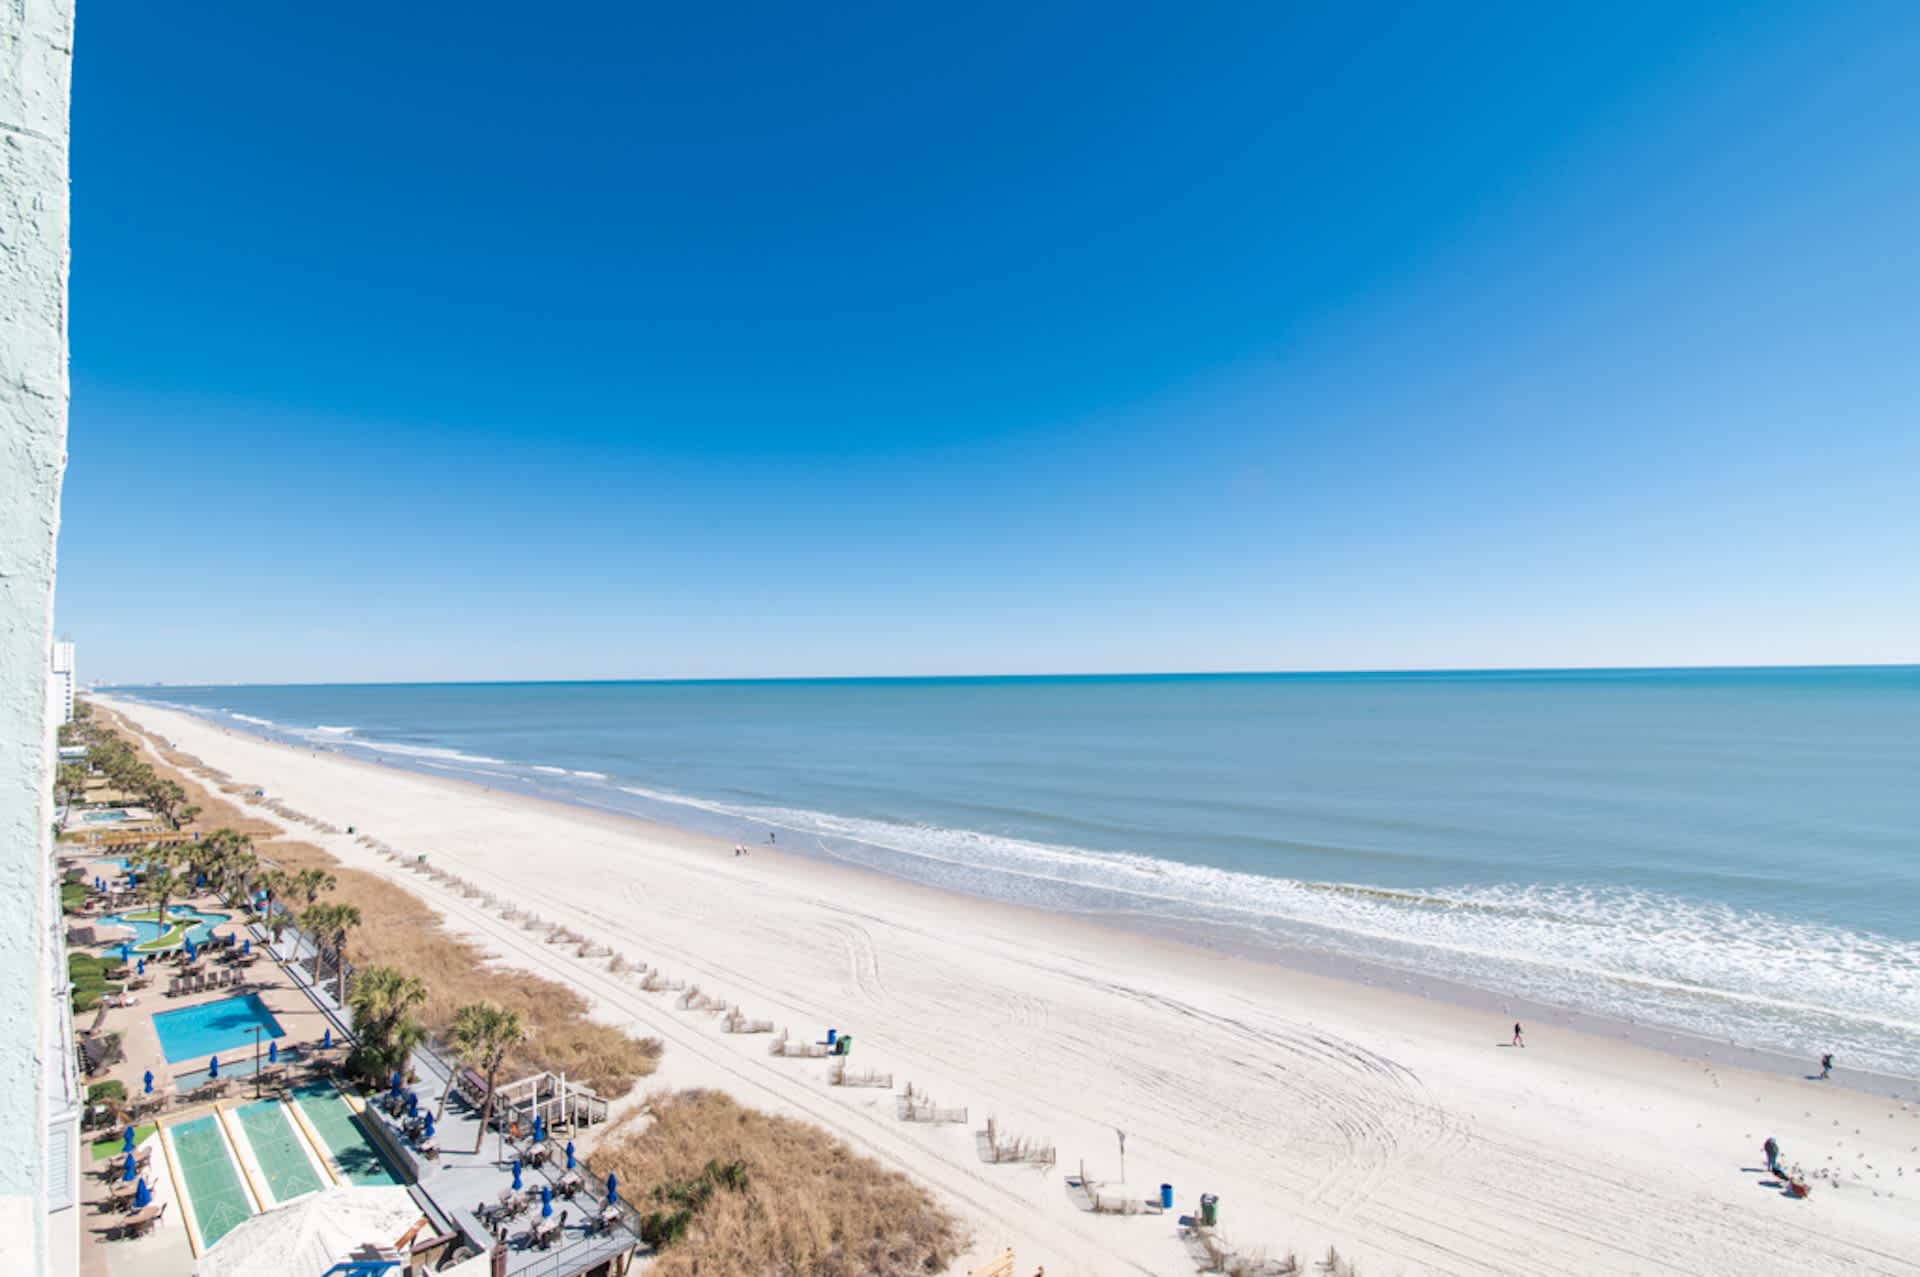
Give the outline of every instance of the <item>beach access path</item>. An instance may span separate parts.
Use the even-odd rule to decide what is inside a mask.
[[[435,864],[512,903],[811,1040],[833,1026],[856,1037],[855,1066],[893,1073],[893,1090],[829,1087],[826,1061],[772,1057],[765,1036],[723,1034],[717,1020],[554,944],[346,836],[296,831],[343,860],[416,892],[500,959],[569,982],[594,1001],[597,1015],[667,1043],[656,1085],[718,1087],[747,1104],[823,1124],[859,1151],[924,1183],[967,1220],[976,1260],[1012,1245],[1023,1274],[1192,1273],[1175,1221],[1206,1192],[1220,1196],[1220,1235],[1238,1247],[1318,1259],[1333,1244],[1369,1277],[1400,1273],[1920,1274],[1920,1103],[1744,1069],[1530,1019],[1526,1049],[1508,1047],[1502,1018],[1390,989],[1305,974],[1063,917],[961,897],[758,847],[751,853],[638,821],[246,737],[178,712],[99,698],[143,728],[293,809]],[[1807,1201],[1789,1201],[1754,1171],[1766,1136],[1780,1140],[1784,1161],[1839,1175]],[[1001,1130],[1056,1146],[1053,1169],[986,1162],[977,1134],[991,1115]],[[1108,1198],[1144,1200],[1171,1182],[1178,1207],[1168,1214],[1091,1215],[1070,1183],[1083,1166]],[[942,1107],[967,1108],[966,1123],[935,1125],[900,1121],[894,1095],[909,1082]],[[1117,1131],[1126,1131],[1124,1186]]]

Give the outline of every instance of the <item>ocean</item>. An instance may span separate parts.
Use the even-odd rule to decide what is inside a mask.
[[[1217,932],[1238,944],[1329,952],[1505,994],[1807,1056],[1832,1049],[1851,1066],[1920,1076],[1920,667],[1878,668],[120,688],[118,694],[197,713],[261,735],[681,825],[707,834],[835,859],[939,887],[1040,907]]]

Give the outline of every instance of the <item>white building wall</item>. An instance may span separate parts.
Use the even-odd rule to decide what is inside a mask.
[[[63,1061],[52,1057],[61,1038],[55,990],[66,980],[64,971],[50,970],[52,777],[54,728],[48,708],[54,558],[67,429],[68,148],[73,0],[0,0],[0,776],[0,1027],[0,1241],[0,1274],[72,1273],[78,1209],[48,1215],[49,1135],[62,1121]]]
[[[49,676],[49,711],[57,725],[72,722],[76,687],[75,644],[68,640],[53,643]]]

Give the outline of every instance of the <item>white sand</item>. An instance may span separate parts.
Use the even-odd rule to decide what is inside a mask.
[[[1044,1263],[1048,1275],[1193,1272],[1173,1216],[1097,1217],[1078,1208],[1065,1182],[1079,1167],[1112,1185],[1121,1178],[1114,1128],[1127,1130],[1126,1178],[1139,1198],[1170,1181],[1185,1212],[1204,1190],[1221,1196],[1222,1234],[1237,1245],[1318,1260],[1333,1243],[1369,1277],[1403,1273],[1920,1273],[1920,1105],[1668,1055],[1613,1039],[1532,1023],[1525,1051],[1499,1047],[1507,1022],[1412,996],[1292,972],[759,850],[747,856],[651,825],[233,735],[183,714],[108,702],[177,746],[303,812],[416,854],[578,931],[813,1039],[830,1026],[855,1034],[854,1066],[878,1068],[971,1115],[965,1127],[901,1123],[889,1091],[829,1089],[825,1062],[770,1058],[765,1037],[725,1036],[716,1023],[508,924],[346,838],[295,830],[351,865],[396,877],[505,959],[577,984],[609,1018],[667,1042],[660,1083],[720,1087],[746,1103],[823,1123],[859,1150],[928,1184],[969,1221],[977,1257],[1012,1245],[1022,1277]],[[987,1118],[1058,1146],[1054,1171],[982,1162],[974,1134]],[[1760,1142],[1773,1134],[1788,1161],[1842,1175],[1800,1202],[1760,1186]]]

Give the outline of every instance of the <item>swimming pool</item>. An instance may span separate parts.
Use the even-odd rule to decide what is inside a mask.
[[[173,905],[168,908],[168,924],[163,928],[155,910],[151,908],[129,910],[101,917],[98,921],[102,924],[128,927],[135,932],[134,948],[141,953],[155,953],[180,947],[186,937],[191,936],[196,945],[205,943],[211,938],[213,926],[230,921],[232,914],[196,910],[184,905]]]
[[[284,1030],[258,994],[248,994],[176,1010],[156,1013],[151,1017],[167,1061],[173,1063],[253,1046],[256,1026],[261,1030],[259,1041],[264,1042],[284,1037]]]

